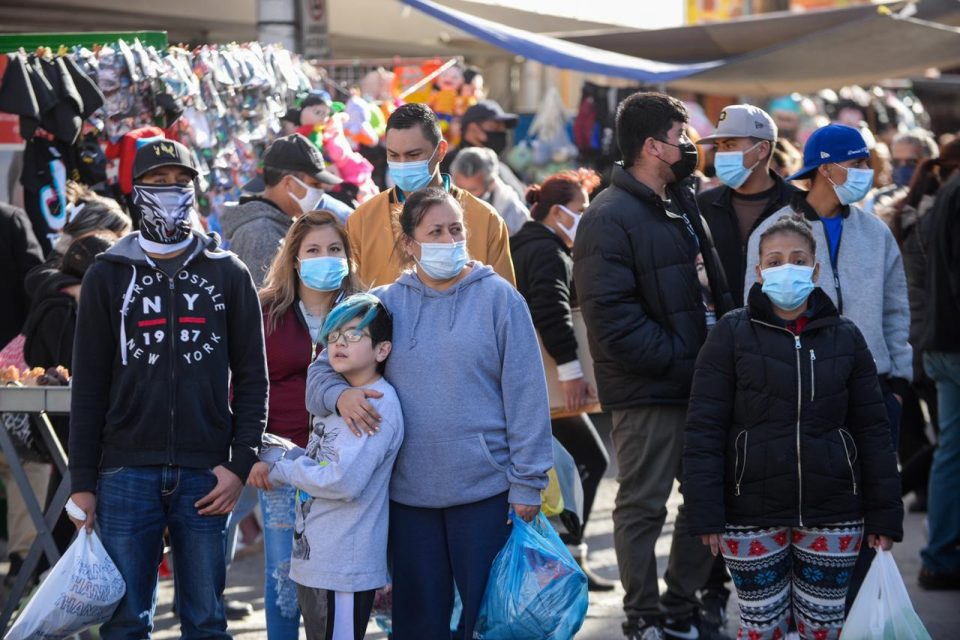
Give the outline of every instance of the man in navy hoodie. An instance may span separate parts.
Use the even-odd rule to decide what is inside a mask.
[[[191,230],[190,219],[196,205],[195,170],[189,150],[174,141],[158,140],[140,147],[135,158],[132,203],[141,227],[100,256],[84,277],[74,350],[70,436],[71,499],[87,514],[77,525],[89,529],[98,521],[103,544],[126,582],[126,592],[111,620],[100,628],[103,640],[148,637],[152,630],[154,600],[164,529],[170,530],[177,577],[176,605],[185,638],[227,638],[224,602],[226,521],[256,460],[265,423],[268,387],[260,306],[249,271],[234,254],[218,249],[218,238]]]

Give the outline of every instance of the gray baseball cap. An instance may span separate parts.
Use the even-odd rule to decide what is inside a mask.
[[[698,139],[697,144],[713,144],[717,139],[751,137],[774,142],[777,138],[777,126],[769,114],[758,107],[747,104],[726,106],[721,113],[715,134]]]

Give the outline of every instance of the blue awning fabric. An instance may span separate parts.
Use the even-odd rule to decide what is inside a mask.
[[[631,56],[579,44],[515,28],[445,7],[429,0],[400,0],[406,4],[479,39],[517,55],[548,65],[581,72],[629,79],[646,84],[658,84],[665,83],[708,70],[720,65],[721,61],[712,61],[689,64],[678,64],[659,62]]]
[[[399,0],[404,3],[492,45],[543,64],[588,73],[630,79],[642,84],[667,86],[672,89],[724,95],[769,96],[795,92],[810,92],[856,84],[870,84],[888,78],[904,78],[921,74],[928,68],[948,69],[960,64],[960,27],[900,16],[881,6],[805,33],[790,32],[790,18],[775,19],[782,32],[779,37],[753,50],[747,50],[719,59],[686,63],[656,61],[521,30],[445,7],[429,0]],[[686,38],[704,38],[703,26],[696,26],[655,32],[636,31],[628,36],[638,41],[673,42],[682,50]],[[754,20],[752,25],[730,24],[728,28],[765,28],[764,20]],[[623,48],[624,43],[611,38],[610,45]],[[676,57],[675,52],[664,50],[665,58]],[[795,18],[803,22],[809,20],[801,14]]]

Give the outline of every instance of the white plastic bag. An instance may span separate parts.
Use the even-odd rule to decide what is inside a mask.
[[[54,639],[67,637],[109,620],[125,592],[124,580],[104,548],[96,533],[83,529],[61,558],[50,571],[3,640],[24,640],[36,638]]]
[[[915,611],[891,552],[879,550],[875,557],[853,604],[840,636],[841,640],[930,640],[930,636]]]

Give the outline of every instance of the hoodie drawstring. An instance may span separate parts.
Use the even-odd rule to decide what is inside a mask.
[[[132,276],[126,291],[121,311],[120,328],[120,334],[121,360],[123,365],[127,366],[127,352],[125,323],[125,319],[132,296],[137,276],[137,269],[135,264],[132,264]]]
[[[454,299],[450,315],[449,327],[452,331],[455,321],[460,292],[462,288],[458,282],[454,296]]]
[[[419,305],[418,303],[414,324],[411,332],[411,336],[409,348],[411,350],[417,345],[416,332],[419,324],[424,303],[424,296],[422,288],[416,288],[419,296]]]

